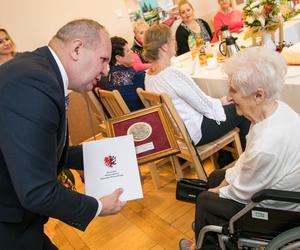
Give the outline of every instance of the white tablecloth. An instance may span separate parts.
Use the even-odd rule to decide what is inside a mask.
[[[226,95],[228,90],[227,85],[227,78],[226,74],[222,70],[222,65],[218,65],[218,68],[210,69],[206,66],[202,66],[198,75],[192,75],[193,69],[193,63],[189,52],[176,58],[177,65],[183,69],[186,72],[191,75],[196,83],[204,92],[213,97],[220,97]],[[300,114],[300,66],[288,66],[288,71],[284,87],[280,94],[280,99],[284,101],[290,105],[294,110]]]

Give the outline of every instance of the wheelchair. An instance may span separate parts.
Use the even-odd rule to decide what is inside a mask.
[[[206,232],[217,233],[219,246],[221,250],[230,249],[253,249],[262,250],[260,249],[273,250],[281,249],[283,250],[300,249],[300,212],[282,210],[257,207],[262,201],[268,200],[295,203],[300,203],[300,192],[283,191],[279,190],[265,189],[254,194],[251,199],[251,202],[231,218],[228,224],[223,226],[209,225],[205,226],[199,233],[196,248],[201,250]]]

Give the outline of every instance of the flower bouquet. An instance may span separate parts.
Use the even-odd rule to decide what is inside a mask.
[[[244,35],[244,39],[251,37],[256,37],[263,36],[265,32],[273,32],[278,28],[280,23],[282,19],[280,14],[278,1],[274,0],[248,0],[244,8],[243,8],[245,23],[249,28]]]
[[[280,2],[279,9],[282,16],[284,20],[288,20],[293,14],[290,3],[290,1],[286,0],[280,0]]]
[[[75,185],[75,179],[73,173],[72,174],[71,170],[67,169],[63,168],[65,169],[62,169],[58,176],[58,181],[67,188],[72,190],[76,190]]]

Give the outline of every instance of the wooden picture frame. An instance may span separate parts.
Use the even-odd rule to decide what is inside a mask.
[[[109,119],[107,122],[108,126],[108,134],[112,137],[133,134],[137,157],[139,165],[147,162],[156,160],[168,156],[178,153],[180,150],[173,133],[171,129],[171,122],[162,105],[158,105],[137,111],[118,117]]]

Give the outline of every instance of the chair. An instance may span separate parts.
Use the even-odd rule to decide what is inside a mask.
[[[90,92],[84,93],[85,97],[90,108],[89,109],[89,110],[99,122],[98,127],[102,135],[102,136],[107,137],[108,135],[108,130],[106,124],[107,117],[104,111],[102,103],[100,101],[92,91],[88,91]]]
[[[124,115],[130,113],[130,111],[125,102],[120,94],[117,90],[110,91],[104,90],[97,88],[96,93],[111,117],[116,117]],[[157,162],[153,162],[147,163],[147,164],[149,168],[154,185],[155,188],[158,189],[161,187],[160,182],[159,175],[157,171],[157,167],[160,165],[165,163],[166,162],[163,158],[163,160]]]
[[[120,94],[117,90],[110,91],[104,90],[97,88],[96,91],[96,93],[99,98],[107,111],[111,117],[117,117],[126,114],[130,113],[130,111],[121,95]]]
[[[205,172],[201,161],[213,156],[217,152],[221,149],[227,150],[235,154],[236,158],[240,156],[242,152],[239,136],[239,130],[237,127],[222,137],[212,142],[205,145],[201,146],[195,148],[192,143],[191,139],[186,129],[184,124],[176,110],[171,100],[168,95],[164,93],[160,94],[148,91],[138,88],[137,92],[146,107],[163,103],[173,122],[173,130],[181,150],[181,152],[176,156],[186,160],[194,166],[199,179],[207,180],[207,176]],[[232,143],[233,147],[228,146]],[[198,155],[200,158],[199,160]]]
[[[196,249],[201,249],[205,235],[208,232],[217,234],[221,249],[226,249],[225,245],[232,247],[229,249],[264,249],[268,250],[283,249],[300,249],[300,214],[299,212],[257,207],[262,201],[269,200],[296,203],[300,203],[300,192],[284,191],[279,190],[265,189],[254,194],[251,199],[251,202],[231,218],[228,224],[223,226],[210,225],[203,227],[199,234]]]
[[[70,144],[76,145],[81,143],[86,140],[97,135],[98,134],[103,132],[100,127],[97,127],[98,121],[95,117],[91,115],[91,108],[85,94],[72,91],[69,93],[70,103],[68,110],[68,120],[69,134]]]
[[[104,115],[102,118],[103,111],[99,101],[97,106],[97,100],[91,99],[96,97],[94,95],[91,91],[87,93],[80,93],[72,91],[69,93],[70,103],[68,113],[69,140],[69,145],[75,145],[80,144],[87,141],[97,140],[104,136],[107,136],[107,132]],[[80,174],[82,181],[84,178],[84,172],[79,170],[76,171]],[[96,125],[100,122],[100,126]]]

